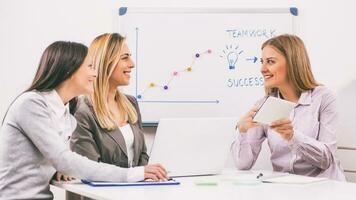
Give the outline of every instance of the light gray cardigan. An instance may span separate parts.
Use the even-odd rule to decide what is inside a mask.
[[[65,174],[73,176],[77,178],[84,179],[111,181],[126,181],[131,169],[121,168],[108,164],[95,162],[71,151],[60,136],[62,132],[50,112],[46,99],[41,92],[26,92],[19,97],[11,106],[0,130],[0,199],[52,199],[53,196],[49,189],[49,183],[56,170]]]

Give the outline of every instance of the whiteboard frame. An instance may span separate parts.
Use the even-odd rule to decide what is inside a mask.
[[[294,7],[282,8],[228,8],[220,7],[216,8],[208,7],[198,7],[200,8],[192,7],[180,7],[176,8],[170,7],[130,7],[129,10],[130,13],[146,13],[144,14],[151,13],[277,13],[275,14],[282,13],[290,13],[294,16],[298,16],[298,8]],[[125,15],[128,11],[128,7],[120,7],[119,10],[119,14],[120,16]]]
[[[263,8],[264,7],[256,8],[234,8],[220,7],[216,8],[210,7],[129,7],[131,8],[125,7],[120,7],[118,10],[118,16],[122,16],[128,13],[146,13],[144,14],[151,13],[153,14],[158,13],[170,13],[175,14],[180,13],[184,14],[191,13],[235,13],[233,14],[240,13],[252,14],[261,13],[261,14],[268,13],[273,13],[277,14],[284,13],[289,13],[293,16],[292,19],[292,32],[296,34],[297,30],[296,29],[296,18],[299,14],[299,10],[297,7]]]
[[[258,14],[273,14],[290,13],[292,17],[292,31],[295,35],[297,33],[296,26],[296,18],[299,14],[299,11],[297,7],[276,7],[274,8],[270,7],[248,8],[238,8],[216,7],[120,7],[118,10],[119,19],[118,22],[118,27],[120,27],[119,22],[120,24],[120,16],[124,16],[128,13],[153,14],[159,13],[168,14],[175,14],[179,13],[186,14],[198,13],[220,14],[218,13],[225,14],[232,13],[237,14],[235,13]],[[156,127],[158,124],[158,122],[152,121],[143,121],[142,123],[144,127]],[[116,29],[120,32],[119,28]]]

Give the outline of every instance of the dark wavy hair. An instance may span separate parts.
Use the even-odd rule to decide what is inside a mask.
[[[88,48],[84,45],[79,43],[62,41],[58,41],[53,43],[47,47],[42,55],[36,74],[33,80],[31,85],[25,92],[34,90],[41,91],[47,91],[51,90],[55,88],[64,81],[70,77],[75,71],[79,69],[85,58],[88,52]]]
[[[66,41],[56,41],[48,46],[45,50],[42,55],[38,66],[37,71],[30,87],[22,93],[34,90],[41,91],[49,91],[54,89],[64,81],[71,77],[79,68],[83,62],[88,52],[88,48],[84,45],[79,43]],[[73,110],[76,106],[76,98],[71,100],[70,106],[70,110]],[[3,123],[8,112],[6,112],[2,121],[2,125]],[[10,105],[18,98],[16,97],[14,101]]]

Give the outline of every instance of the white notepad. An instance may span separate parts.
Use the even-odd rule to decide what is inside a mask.
[[[295,103],[278,98],[270,96],[268,96],[264,102],[262,104],[253,118],[254,121],[265,124],[269,124],[274,121],[285,118],[288,118],[291,112],[297,104]]]
[[[289,184],[308,184],[322,181],[329,180],[325,178],[313,177],[304,176],[289,174],[291,175],[281,176],[280,177],[264,178],[263,177],[262,182],[268,183],[272,183]]]

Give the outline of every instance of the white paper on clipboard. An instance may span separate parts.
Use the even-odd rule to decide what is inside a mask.
[[[253,122],[254,121],[265,124],[269,124],[274,121],[285,118],[288,118],[291,112],[297,104],[295,103],[278,98],[272,96],[268,96],[257,112],[253,118]]]

